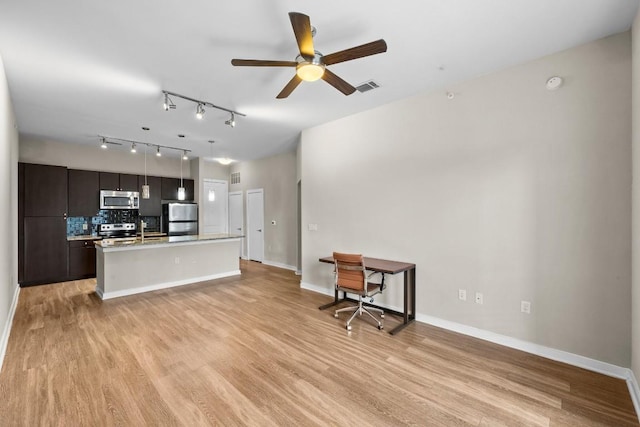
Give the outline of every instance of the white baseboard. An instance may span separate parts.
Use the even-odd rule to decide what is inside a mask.
[[[579,355],[507,336],[431,316],[425,315],[417,314],[415,320],[448,330],[477,338],[522,351],[596,372],[613,377],[627,380],[630,370],[625,368]]]
[[[632,370],[629,369],[629,374],[627,380],[627,384],[632,401],[637,415],[640,422],[640,389],[638,383]]]
[[[199,277],[169,282],[166,282],[143,287],[103,293],[96,286],[96,292],[101,299],[105,300],[125,296],[175,287],[187,285],[200,282],[212,280],[238,275],[242,274],[240,270],[234,270],[234,271]]]
[[[285,269],[293,271],[297,271],[297,267],[288,265],[281,263],[272,261],[264,260],[263,259],[262,264],[271,266]]]
[[[450,321],[431,316],[416,313],[416,321],[428,324],[448,330],[477,338],[560,362],[624,380],[626,381],[635,410],[640,422],[640,389],[632,370],[622,367],[586,357],[568,352],[499,334],[485,330]],[[319,286],[306,282],[300,281],[300,287],[311,291],[330,296],[334,295],[333,288],[329,289],[325,286]],[[402,308],[381,306],[400,312]]]
[[[303,289],[305,289],[318,293],[334,297],[334,288],[328,289],[324,286],[319,286],[306,282],[301,281],[299,286]]]
[[[0,371],[1,371],[7,348],[12,326],[13,321],[17,306],[20,291],[20,287],[16,283],[16,287],[11,305],[10,306],[7,318],[3,332],[0,338]]]

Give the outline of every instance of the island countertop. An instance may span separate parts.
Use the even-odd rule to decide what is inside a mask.
[[[180,245],[190,245],[202,243],[209,243],[216,240],[226,240],[239,239],[245,237],[242,235],[231,234],[225,233],[219,234],[208,234],[181,236],[145,237],[144,240],[140,237],[125,239],[105,239],[93,242],[96,247],[105,251],[130,250],[139,249],[146,249],[152,247],[156,247]]]

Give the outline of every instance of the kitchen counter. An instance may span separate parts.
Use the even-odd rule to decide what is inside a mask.
[[[239,252],[242,236],[227,234],[213,234],[213,235],[146,237],[143,242],[141,238],[133,238],[125,240],[104,239],[94,243],[96,250],[96,292],[103,300],[200,282],[208,281],[240,274]]]
[[[103,238],[99,236],[85,235],[81,235],[83,236],[69,236],[67,237],[67,241],[87,241],[100,240]]]
[[[95,242],[96,247],[100,247],[106,251],[123,250],[144,249],[151,246],[182,245],[190,245],[209,242],[215,240],[220,240],[239,239],[245,236],[240,235],[224,234],[193,235],[183,236],[152,235],[147,237],[146,233],[143,241],[142,237],[119,239],[105,239]]]

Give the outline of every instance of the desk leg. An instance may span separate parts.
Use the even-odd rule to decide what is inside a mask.
[[[404,310],[403,323],[399,325],[389,332],[392,335],[398,333],[410,323],[415,321],[415,268],[404,272]]]
[[[334,300],[333,302],[323,305],[319,307],[319,310],[323,310],[336,305],[343,301],[346,296],[346,292],[343,296],[343,300],[340,300],[339,297],[339,291],[336,289],[335,288]]]

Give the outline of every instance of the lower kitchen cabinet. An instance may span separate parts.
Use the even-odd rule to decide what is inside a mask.
[[[22,286],[28,286],[34,284],[61,282],[67,280],[67,258],[66,221],[62,216],[59,217],[24,217],[24,272]]]
[[[96,277],[96,250],[94,245],[94,241],[68,241],[69,251],[69,280],[75,280],[93,277]]]

